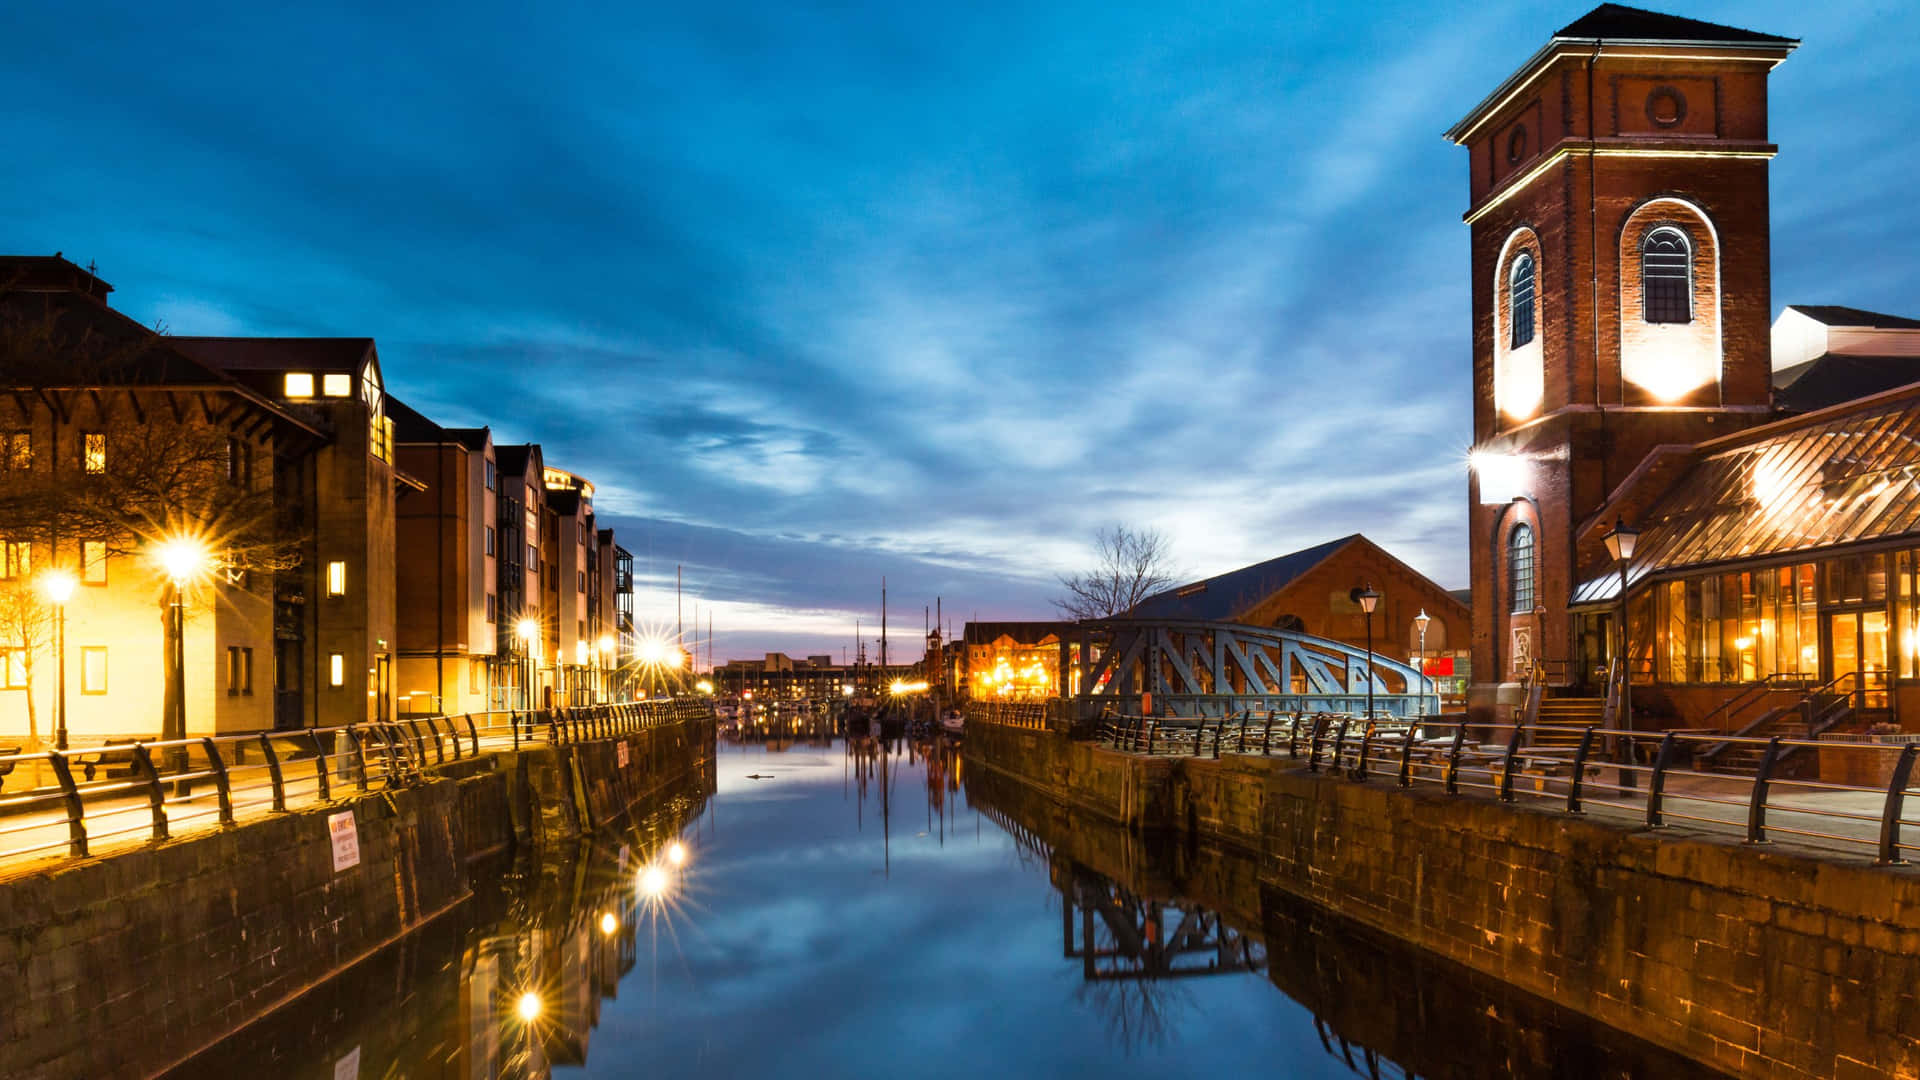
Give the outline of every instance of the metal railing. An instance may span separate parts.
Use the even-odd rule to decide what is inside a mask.
[[[1478,790],[1508,802],[1526,801],[1576,815],[1598,807],[1656,829],[1680,821],[1710,832],[1736,833],[1749,843],[1763,845],[1778,834],[1873,857],[1880,866],[1904,863],[1920,846],[1909,827],[1920,823],[1907,806],[1920,741],[1864,742],[1847,739],[1748,738],[1710,732],[1647,732],[1583,725],[1474,723],[1457,716],[1407,721],[1332,713],[1242,714],[1216,721],[1114,715],[1107,718],[1098,736],[1110,746],[1126,752],[1220,758],[1224,754],[1284,756],[1315,772],[1330,771],[1360,783],[1383,778],[1402,787],[1437,786],[1451,796]],[[1701,773],[1686,767],[1698,750],[1716,744],[1751,745],[1761,752],[1752,774]],[[1781,764],[1796,752],[1817,754],[1813,776],[1788,775]],[[1872,781],[1819,779],[1822,768],[1849,778],[1872,777]],[[1540,735],[1564,736],[1565,745],[1534,745]]]
[[[1022,702],[976,701],[968,704],[964,712],[966,723],[994,724],[1034,730],[1046,730],[1049,725],[1050,705],[1046,702]]]
[[[35,781],[29,788],[0,792],[0,861],[64,851],[69,856],[85,858],[100,841],[144,837],[150,841],[167,840],[181,823],[236,825],[239,815],[260,811],[276,813],[354,793],[393,789],[422,781],[430,768],[491,753],[617,737],[684,720],[712,717],[711,702],[699,698],[644,701],[539,712],[492,711],[318,728],[118,743],[75,749],[0,755],[0,775],[17,783],[23,775]]]

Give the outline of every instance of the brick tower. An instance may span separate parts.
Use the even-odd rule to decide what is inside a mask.
[[[1597,572],[1594,516],[1611,491],[1662,444],[1691,444],[1765,419],[1769,412],[1769,160],[1766,78],[1797,41],[1607,3],[1560,31],[1447,134],[1469,152],[1473,323],[1474,444],[1469,492],[1474,631],[1471,706],[1479,710],[1511,698],[1532,657],[1547,661],[1556,682],[1583,682],[1606,657],[1590,618],[1568,610],[1575,585]]]

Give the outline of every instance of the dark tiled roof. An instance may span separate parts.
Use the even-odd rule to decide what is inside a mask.
[[[63,258],[59,252],[52,256],[10,255],[0,257],[0,286],[10,290],[33,292],[74,292],[101,300],[114,290],[112,286],[89,271]]]
[[[581,491],[576,488],[548,488],[546,495],[547,505],[558,514],[570,516],[578,512],[581,502]]]
[[[203,363],[179,347],[179,339],[157,334],[103,303],[100,297],[65,289],[8,288],[0,279],[0,322],[33,328],[26,341],[33,341],[43,326],[46,330],[45,346],[58,355],[36,355],[33,345],[23,344],[0,358],[0,377],[23,384],[48,385],[76,382],[85,385],[114,385],[237,386],[234,380],[216,367]]]
[[[1805,363],[1774,371],[1775,403],[1792,412],[1807,412],[1832,406],[1920,381],[1920,356],[1869,356],[1827,353]]]
[[[448,436],[472,451],[478,452],[484,450],[490,439],[490,429],[485,427],[479,428],[449,428],[445,429]]]
[[[1188,584],[1150,596],[1126,613],[1127,617],[1216,621],[1233,621],[1322,562],[1340,548],[1361,537],[1356,533],[1198,582]]]
[[[226,370],[256,370],[331,371],[357,373],[375,345],[372,338],[175,337],[171,339],[181,348],[203,361]]]
[[[435,423],[397,398],[388,395],[386,402],[386,411],[394,426],[396,441],[403,443],[440,443],[448,440],[450,432]]]
[[[1920,319],[1890,315],[1841,305],[1815,305],[1795,304],[1788,307],[1830,327],[1866,327],[1880,329],[1920,329]]]
[[[1607,2],[1559,31],[1555,37],[1567,38],[1648,41],[1672,41],[1759,44],[1796,44],[1793,39],[1615,4]]]
[[[534,450],[534,444],[518,444],[516,445],[496,445],[495,454],[497,468],[502,474],[518,476],[525,473]]]
[[[991,644],[1001,636],[1007,636],[1017,644],[1030,646],[1037,644],[1049,635],[1064,637],[1077,625],[1070,621],[1000,621],[996,622],[968,622],[964,624],[962,639],[965,644],[982,646]]]

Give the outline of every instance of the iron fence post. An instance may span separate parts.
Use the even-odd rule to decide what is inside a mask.
[[[1288,746],[1289,759],[1298,759],[1298,744],[1299,727],[1303,716],[1297,712],[1292,717],[1289,725]]]
[[[1781,737],[1777,735],[1770,738],[1757,769],[1750,800],[1747,833],[1747,843],[1767,843],[1765,823],[1767,804],[1772,774],[1779,758]]]
[[[1146,737],[1145,752],[1148,756],[1152,755],[1157,734],[1158,722],[1147,718],[1142,718],[1143,725],[1146,729]]]
[[[152,818],[152,839],[157,841],[169,838],[168,821],[164,807],[164,794],[158,772],[153,761],[150,749],[143,743],[136,743],[131,750],[136,768],[146,779]]]
[[[1350,777],[1356,781],[1364,782],[1367,778],[1367,767],[1372,738],[1375,732],[1375,722],[1369,718],[1364,726],[1356,766]]]
[[[1513,783],[1517,769],[1518,752],[1523,730],[1523,723],[1516,718],[1502,765],[1502,777],[1499,790],[1500,800],[1511,802],[1514,798]]]
[[[1666,773],[1675,743],[1675,735],[1670,731],[1664,735],[1657,753],[1653,774],[1650,780],[1645,824],[1650,828],[1663,826],[1662,806]]]
[[[1466,732],[1466,723],[1463,719],[1456,726],[1455,737],[1450,751],[1445,780],[1445,790],[1448,795],[1459,795],[1458,779]]]
[[[283,776],[277,753],[273,747],[270,737],[265,733],[261,733],[258,738],[268,768],[272,795],[271,809],[277,812],[283,812],[287,810]]]
[[[1411,767],[1412,761],[1412,752],[1416,735],[1416,726],[1410,724],[1404,734],[1402,744],[1399,771],[1399,785],[1404,788],[1412,787]]]
[[[1339,771],[1344,750],[1345,738],[1352,718],[1343,718],[1339,723],[1335,737],[1330,767],[1335,773]]]
[[[1581,797],[1586,766],[1595,737],[1595,728],[1590,726],[1583,734],[1574,758],[1566,808],[1569,813],[1583,813]]]
[[[349,743],[349,751],[353,756],[353,764],[355,768],[355,780],[358,791],[364,792],[369,789],[368,764],[364,743],[351,724],[345,730]]]
[[[1916,754],[1920,754],[1920,745],[1908,744],[1903,749],[1894,767],[1888,788],[1880,839],[1878,865],[1902,865],[1906,861],[1901,857],[1899,838],[1905,792],[1910,782]]]
[[[316,753],[316,773],[318,798],[323,801],[330,801],[330,768],[329,755],[321,741],[317,730],[310,732],[310,738]]]
[[[1318,772],[1319,762],[1320,745],[1326,722],[1325,718],[1316,716],[1314,720],[1312,729],[1309,734],[1309,741],[1308,768],[1310,772]]]
[[[49,761],[61,789],[69,830],[69,854],[75,857],[86,857],[88,853],[88,839],[84,823],[84,806],[72,776],[70,764],[65,751],[54,751],[49,756]]]
[[[210,737],[204,737],[202,743],[215,779],[218,808],[218,818],[221,825],[235,825],[231,800],[230,785],[227,769],[221,757],[216,742]]]
[[[1270,756],[1270,748],[1271,730],[1274,720],[1272,709],[1268,708],[1263,730],[1262,747],[1262,756]]]
[[[479,752],[479,738],[477,730],[472,714],[469,712],[465,717],[471,740],[471,756],[477,756]]]

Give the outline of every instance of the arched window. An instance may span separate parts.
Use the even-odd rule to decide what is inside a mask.
[[[1511,334],[1510,347],[1517,349],[1531,342],[1535,335],[1535,264],[1530,254],[1523,253],[1515,259],[1510,273],[1509,294]]]
[[[1510,610],[1514,612],[1532,612],[1534,605],[1534,548],[1533,531],[1526,523],[1515,525],[1510,534],[1507,553],[1509,594],[1511,598]]]
[[[1641,246],[1643,309],[1643,321],[1654,324],[1685,323],[1692,322],[1692,246],[1686,234],[1679,228],[1663,225],[1650,230],[1643,239]]]

